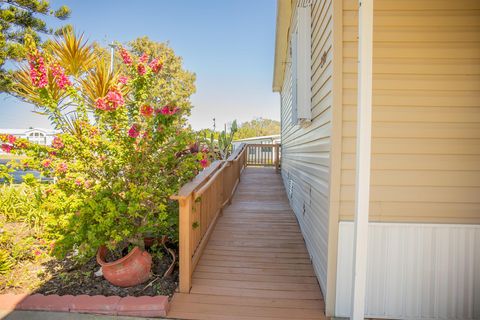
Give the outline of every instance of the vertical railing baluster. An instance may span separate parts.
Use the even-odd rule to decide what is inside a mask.
[[[185,293],[189,293],[191,286],[191,274],[192,252],[191,248],[192,226],[192,195],[184,199],[180,199],[180,204],[179,211],[180,215],[179,220],[179,248],[180,252],[179,263],[180,264],[179,269],[179,288],[180,292]]]

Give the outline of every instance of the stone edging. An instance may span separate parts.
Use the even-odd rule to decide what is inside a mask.
[[[152,317],[166,317],[170,305],[168,296],[156,296],[152,297],[148,296],[135,297],[129,296],[125,297],[94,295],[96,296],[80,295],[76,296],[68,295],[61,296],[57,295],[49,295],[35,294],[31,295],[25,294],[4,294],[0,296],[0,310],[49,311],[99,314],[108,315],[129,316]]]

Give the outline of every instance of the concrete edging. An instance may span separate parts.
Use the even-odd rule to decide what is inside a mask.
[[[76,296],[68,295],[58,296],[60,295],[24,294],[4,294],[0,296],[0,310],[5,310],[44,311],[82,313],[101,314],[105,315],[124,316],[155,317],[166,317],[170,304],[168,296],[145,296],[137,297],[129,296],[125,297],[96,295],[95,296],[81,295]]]

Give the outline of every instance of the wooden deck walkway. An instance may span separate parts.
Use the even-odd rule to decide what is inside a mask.
[[[280,174],[271,168],[257,168],[247,167],[243,173],[231,205],[225,208],[218,222],[192,277],[192,288],[190,294],[175,293],[168,318],[221,320],[238,319],[324,319],[324,301],[297,222],[289,205]]]

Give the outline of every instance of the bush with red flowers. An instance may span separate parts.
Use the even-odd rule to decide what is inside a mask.
[[[29,64],[15,75],[15,92],[17,96],[36,105],[40,112],[49,117],[54,127],[61,132],[55,138],[51,146],[40,146],[23,139],[14,139],[10,136],[2,136],[2,150],[26,155],[29,168],[40,170],[45,176],[53,176],[56,181],[49,196],[52,202],[62,198],[62,206],[53,206],[62,223],[57,226],[61,231],[55,244],[55,250],[61,254],[76,249],[80,257],[90,258],[100,245],[106,245],[112,249],[122,244],[132,244],[143,247],[144,233],[168,234],[174,238],[177,233],[177,210],[169,198],[183,184],[191,179],[206,164],[204,154],[189,151],[195,137],[185,123],[190,110],[190,102],[184,88],[193,88],[193,78],[180,67],[168,68],[168,63],[177,59],[171,50],[157,57],[146,54],[136,55],[121,47],[119,51],[123,64],[112,71],[108,61],[95,54],[92,46],[69,30],[43,50],[38,49],[31,38],[26,39],[29,55]]]

